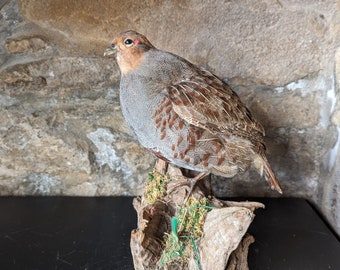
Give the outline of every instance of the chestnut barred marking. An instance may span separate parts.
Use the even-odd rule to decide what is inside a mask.
[[[179,129],[182,130],[184,126],[184,124],[185,124],[183,120],[182,119],[179,123]]]
[[[174,112],[172,112],[171,116],[168,123],[169,128],[170,128],[171,130],[174,125],[178,117],[178,114]],[[177,127],[174,128],[177,130]]]
[[[205,153],[204,155],[203,153],[202,159],[203,161],[207,161],[211,155],[210,153]]]
[[[223,157],[219,157],[221,158],[218,158],[217,162],[217,166],[223,165],[222,164],[225,160],[225,158]]]
[[[168,114],[171,112],[172,108],[173,107],[168,106],[166,109],[165,113]]]
[[[185,153],[183,152],[180,153],[180,158],[183,159],[184,159],[185,155]]]
[[[182,143],[183,139],[183,137],[181,136],[178,137],[177,145],[180,145]]]
[[[211,142],[215,147],[215,154],[217,154],[223,149],[223,145],[218,141],[213,141]]]

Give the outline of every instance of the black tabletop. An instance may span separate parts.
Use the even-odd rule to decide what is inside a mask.
[[[117,269],[133,269],[133,265],[129,245],[130,233],[136,226],[136,215],[132,205],[132,198],[126,197],[102,197],[92,198],[58,197],[0,197],[0,269],[44,269],[80,269],[84,270]],[[254,235],[256,242],[250,246],[249,257],[249,263],[250,269],[297,270],[306,269],[310,270],[335,269],[340,269],[340,242],[309,204],[301,199],[256,199],[266,204],[266,209],[257,209],[255,219],[248,231]]]

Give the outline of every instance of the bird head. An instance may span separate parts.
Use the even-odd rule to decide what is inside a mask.
[[[143,59],[144,53],[154,47],[148,40],[146,37],[134,31],[127,31],[120,34],[116,37],[112,41],[110,46],[104,51],[104,56],[112,56],[112,55],[116,58],[117,62],[122,74],[125,74],[135,69],[139,66]]]

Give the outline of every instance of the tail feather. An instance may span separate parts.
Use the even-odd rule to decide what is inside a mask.
[[[266,180],[272,189],[274,190],[274,189],[281,194],[283,194],[282,190],[276,177],[270,166],[270,165],[266,157],[262,157],[263,159],[263,163],[264,175]]]

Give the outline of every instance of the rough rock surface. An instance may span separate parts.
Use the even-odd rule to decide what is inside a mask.
[[[133,29],[145,34],[156,47],[173,52],[209,69],[229,82],[265,126],[269,159],[282,184],[285,196],[301,196],[310,200],[319,208],[336,230],[340,233],[340,148],[340,112],[339,93],[340,71],[340,22],[339,3],[334,1],[299,0],[193,1],[99,1],[47,1],[1,0],[0,8],[0,195],[103,195],[140,194],[146,174],[152,166],[154,159],[140,147],[130,134],[121,115],[118,96],[119,74],[116,64],[110,59],[103,58],[102,54],[114,35],[124,30]],[[215,193],[221,196],[276,196],[255,173],[250,172],[232,179],[213,178]]]

